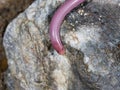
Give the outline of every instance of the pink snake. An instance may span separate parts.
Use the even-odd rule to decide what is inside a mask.
[[[60,38],[60,27],[65,17],[69,12],[80,4],[86,0],[66,0],[57,10],[53,16],[53,17],[50,23],[50,28],[49,32],[50,34],[50,38],[53,48],[61,55],[63,55],[65,52],[65,50]]]

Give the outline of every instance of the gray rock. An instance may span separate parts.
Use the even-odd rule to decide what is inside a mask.
[[[61,37],[63,42],[66,49],[66,55],[59,55],[52,47],[50,41],[48,32],[50,20],[54,12],[60,4],[64,2],[64,0],[36,0],[32,5],[17,17],[9,24],[5,33],[3,42],[8,60],[9,67],[6,73],[5,80],[8,90],[120,90],[120,0],[95,0],[87,2],[75,8],[72,12],[67,15],[61,27]]]

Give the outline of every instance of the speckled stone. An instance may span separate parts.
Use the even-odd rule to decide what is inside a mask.
[[[119,13],[120,7],[120,0],[115,0],[114,2],[109,0],[95,0],[91,1],[89,0],[84,3],[76,8],[70,13],[66,17],[61,27],[61,39],[66,49],[66,55],[60,55],[52,48],[49,37],[49,31],[48,33],[49,28],[50,20],[53,14],[60,4],[64,2],[64,0],[36,0],[32,5],[11,22],[8,26],[4,36],[4,45],[6,53],[8,60],[9,68],[6,73],[6,77],[5,79],[7,86],[10,90],[17,90],[15,89],[24,90],[119,90],[120,88],[120,11]]]
[[[26,8],[34,1],[32,0],[0,0],[0,90],[7,90],[4,88],[6,88],[4,84],[4,73],[2,72],[6,71],[7,67],[7,60],[4,49],[3,44],[3,36],[6,28],[9,22],[14,18],[21,12],[25,10],[25,8]]]
[[[21,12],[31,4],[34,0],[0,0],[0,63],[3,63],[1,62],[5,60],[3,59],[6,59],[5,53],[4,52],[3,43],[2,43],[3,41],[3,37],[6,27],[10,21],[14,18]]]

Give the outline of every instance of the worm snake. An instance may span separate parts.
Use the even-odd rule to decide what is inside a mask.
[[[62,55],[63,54],[65,53],[65,50],[62,44],[60,37],[60,27],[62,23],[62,22],[67,14],[73,9],[86,0],[66,0],[57,10],[54,14],[50,23],[50,28],[49,32],[50,34],[50,39],[53,47],[58,53]]]

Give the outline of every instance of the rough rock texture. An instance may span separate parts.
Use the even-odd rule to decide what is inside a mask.
[[[54,12],[58,7],[65,0],[36,0],[31,6],[22,13],[8,25],[7,29],[4,36],[4,45],[6,53],[8,60],[9,68],[7,72],[5,77],[8,90],[120,90],[120,0],[94,0],[90,2],[86,2],[75,9],[69,14],[66,17],[61,27],[61,37],[63,42],[66,49],[66,55],[59,55],[52,47],[50,41],[48,32],[50,20]]]
[[[5,88],[4,83],[4,77],[3,79],[4,73],[2,73],[6,70],[8,65],[7,64],[7,60],[4,50],[3,45],[2,41],[3,43],[3,36],[5,29],[8,24],[12,19],[26,8],[31,4],[33,0],[0,0],[0,90],[4,90],[4,86]]]
[[[3,47],[2,43],[3,39],[3,35],[6,27],[9,22],[15,17],[17,16],[15,15],[17,15],[30,5],[33,1],[34,0],[0,0],[0,64],[2,60],[3,62],[5,58],[6,60],[6,58]]]

